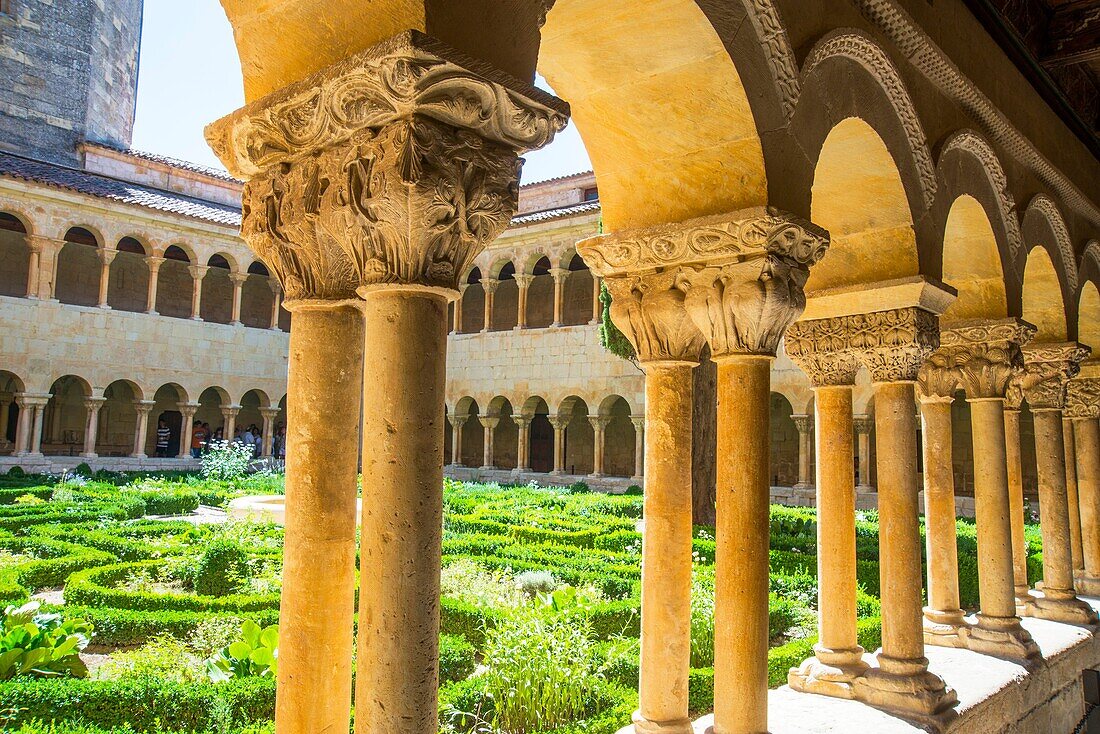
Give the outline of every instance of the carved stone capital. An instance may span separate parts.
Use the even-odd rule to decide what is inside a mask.
[[[844,323],[833,323],[836,319],[817,320],[797,322],[789,327],[785,336],[784,346],[787,354],[792,360],[807,376],[814,387],[853,385],[860,366],[858,354],[851,349],[847,340],[839,337],[844,334]]]
[[[496,428],[500,421],[500,416],[479,416],[479,421],[484,428],[491,430]]]
[[[793,414],[791,417],[797,429],[800,434],[806,434],[811,433],[814,429],[814,416],[805,414]]]
[[[514,422],[520,430],[529,428],[534,418],[534,415],[514,414],[512,416],[513,423]]]
[[[645,425],[645,416],[631,416],[630,419],[636,431],[644,431]]]
[[[610,423],[612,419],[610,416],[589,416],[589,421],[596,433],[603,432]]]
[[[512,277],[516,282],[519,290],[525,290],[529,288],[534,279],[534,275],[516,274]]]
[[[199,281],[203,280],[206,274],[210,268],[208,266],[194,265],[188,265],[188,270],[193,280],[197,280]]]
[[[920,371],[919,380],[922,392],[925,396],[951,397],[961,388],[970,399],[1005,397],[1011,377],[1023,369],[1023,358],[1019,348],[1031,341],[1036,331],[1035,326],[1018,319],[1010,319],[955,322],[941,329],[939,347],[930,355]]]
[[[571,416],[559,415],[548,415],[547,417],[549,422],[556,432],[564,430],[568,425],[571,420]]]
[[[140,419],[147,416],[152,411],[156,404],[156,401],[152,400],[136,400],[132,403]]]
[[[856,434],[869,434],[874,427],[874,420],[873,416],[867,415],[857,415],[853,417],[853,428]]]
[[[288,299],[344,299],[382,285],[457,290],[459,276],[481,250],[507,226],[518,206],[519,153],[547,144],[567,123],[568,106],[558,99],[511,78],[420,33],[410,30],[254,103],[206,128],[208,142],[233,174],[248,179],[243,198],[242,235],[281,282]]]
[[[483,288],[484,292],[488,294],[495,293],[500,285],[501,281],[496,279],[488,278],[483,278],[480,282]]]
[[[199,403],[178,403],[177,408],[183,417],[193,417],[201,406]]]
[[[1090,354],[1089,348],[1074,342],[1062,343],[1046,343],[1034,344],[1023,347],[1024,370],[1013,378],[1011,392],[1020,391],[1032,410],[1060,410],[1065,407],[1067,383],[1079,373],[1080,365]]]
[[[822,258],[828,246],[828,233],[814,225],[774,209],[760,207],[649,228],[619,232],[582,241],[576,247],[596,276],[604,278],[612,294],[611,318],[626,333],[616,315],[615,281],[624,278],[639,278],[659,274],[671,280],[671,287],[684,294],[683,306],[715,357],[733,354],[774,354],[787,327],[801,314],[806,302],[803,289],[811,266]]]
[[[453,429],[460,429],[468,420],[470,416],[468,415],[448,415],[447,418]]]
[[[118,250],[108,249],[103,249],[101,248],[96,251],[97,256],[103,266],[109,266],[118,254]]]
[[[241,286],[248,280],[249,274],[245,273],[230,272],[228,278],[229,276],[230,281],[236,285]]]
[[[1079,378],[1068,381],[1064,417],[1075,419],[1100,419],[1100,378]]]
[[[685,307],[686,294],[678,269],[636,276],[610,277],[606,282],[612,297],[610,315],[615,324],[630,341],[634,347],[640,362],[677,362],[698,363],[706,340],[689,315]]]
[[[145,259],[151,272],[156,273],[166,260],[166,257],[154,256],[147,256]]]

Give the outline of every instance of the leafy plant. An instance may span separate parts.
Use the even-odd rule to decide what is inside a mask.
[[[237,592],[243,581],[247,579],[249,571],[249,561],[247,553],[237,542],[227,539],[219,539],[210,543],[199,559],[194,569],[193,586],[196,593],[209,596],[225,596]]]
[[[134,680],[151,679],[184,683],[198,682],[204,679],[203,661],[182,641],[169,635],[162,635],[153,638],[143,646],[134,650],[116,652],[110,656],[109,660],[95,671],[94,678],[106,680]]]
[[[238,479],[245,475],[253,459],[253,446],[227,441],[211,441],[208,450],[201,460],[203,477],[210,480],[219,481],[230,481]]]
[[[91,625],[81,619],[63,620],[61,615],[39,613],[41,604],[35,600],[18,607],[9,606],[5,609],[0,629],[4,633],[0,640],[0,680],[5,680],[21,675],[44,677],[58,677],[62,676],[87,677],[88,670],[78,655],[88,644],[93,633]]]
[[[278,645],[279,625],[272,625],[261,629],[259,625],[247,619],[241,626],[242,638],[231,643],[206,661],[207,676],[215,683],[227,681],[233,678],[252,677],[275,677],[277,673]]]
[[[515,578],[516,585],[526,597],[533,599],[541,595],[549,593],[557,589],[558,583],[551,572],[539,570],[532,570],[520,573]]]

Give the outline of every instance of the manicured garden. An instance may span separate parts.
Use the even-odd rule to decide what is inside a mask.
[[[259,522],[227,521],[204,509],[204,523],[195,522],[198,506],[220,507],[241,494],[280,494],[284,481],[280,475],[212,471],[209,476],[0,477],[0,608],[7,606],[0,635],[0,731],[96,734],[101,731],[258,733],[273,731],[283,528]],[[614,496],[589,492],[583,485],[567,489],[446,483],[442,584],[440,731],[453,734],[613,733],[630,721],[637,699],[642,498],[636,493]],[[815,513],[809,509],[772,507],[769,677],[773,685],[784,684],[788,670],[813,653],[816,602]],[[699,714],[711,710],[713,698],[713,528],[695,528],[690,703]],[[878,526],[873,512],[858,517],[859,635],[865,648],[876,649],[879,638]],[[964,606],[977,606],[976,550],[972,523],[959,521],[960,583]],[[1032,575],[1041,573],[1038,529],[1028,526]]]

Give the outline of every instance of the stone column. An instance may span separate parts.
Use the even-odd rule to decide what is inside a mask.
[[[492,324],[494,301],[495,293],[500,283],[499,279],[483,278],[481,282],[484,294],[484,320],[482,333],[486,333],[492,330]]]
[[[517,465],[515,470],[517,473],[530,470],[530,458],[529,454],[530,440],[530,427],[534,416],[517,414],[513,414],[512,419],[518,427],[517,452]]]
[[[1014,591],[1014,567],[1004,411],[1004,402],[1009,380],[1023,365],[1019,347],[1030,341],[1035,332],[1034,327],[1016,318],[992,321],[965,321],[946,327],[941,333],[941,346],[930,358],[922,375],[922,386],[934,383],[943,391],[963,388],[971,408],[974,464],[976,516],[981,609],[975,623],[959,631],[965,646],[974,651],[1024,661],[1039,658],[1040,651],[1028,632],[1023,628],[1017,615]],[[926,455],[925,472],[936,462],[951,466],[942,453]],[[950,570],[957,587],[957,566]],[[952,509],[952,547],[954,543],[954,513]]]
[[[147,306],[146,313],[153,315],[157,315],[156,307],[159,275],[159,271],[166,258],[154,256],[147,256],[145,259],[149,269],[149,277],[147,291]]]
[[[568,269],[558,268],[551,268],[550,273],[554,282],[554,317],[551,326],[556,327],[562,327],[564,320],[563,316],[564,306],[564,285],[569,273]]]
[[[593,273],[593,317],[591,323],[593,325],[597,325],[601,322],[602,316],[602,304],[600,299],[601,287],[601,279]]]
[[[231,325],[236,326],[243,325],[240,319],[241,315],[241,305],[243,286],[249,277],[247,273],[242,273],[230,272],[229,277],[233,286]]]
[[[24,239],[29,251],[26,298],[37,299],[40,295],[40,261],[42,253],[48,239],[40,236],[26,235]]]
[[[457,416],[452,414],[448,419],[452,427],[452,467],[459,467],[463,466],[461,461],[462,437],[463,426],[469,419],[468,415]]]
[[[459,273],[508,225],[518,206],[519,153],[544,145],[566,124],[565,105],[551,96],[497,74],[490,80],[447,59],[461,56],[422,34],[408,31],[248,106],[208,129],[208,137],[232,173],[249,179],[242,233],[266,263],[287,270],[315,264],[309,283],[348,282],[360,300],[364,330],[355,336],[371,357],[360,376],[370,387],[362,395],[362,472],[372,480],[363,502],[360,559],[362,577],[381,581],[360,586],[355,715],[357,733],[437,734],[438,648],[442,515],[442,474],[447,302],[457,297]],[[343,648],[330,652],[305,634],[292,662],[309,680],[297,681],[286,673],[285,650],[281,650],[275,727],[283,734],[347,730],[346,670],[351,656]],[[331,626],[316,599],[301,607],[302,618]],[[304,128],[324,131],[303,142],[298,133]],[[296,277],[282,278],[289,299]],[[321,582],[313,573],[305,575],[304,587]],[[334,660],[341,666],[339,676],[331,675]],[[288,247],[287,236],[305,240]],[[315,403],[331,405],[331,394]],[[350,114],[345,100],[356,98]]]
[[[849,327],[863,335],[860,357],[871,376],[875,400],[875,423],[880,528],[880,562],[882,613],[882,647],[876,658],[877,665],[856,682],[859,699],[920,721],[938,724],[951,717],[958,697],[941,679],[928,671],[928,662],[924,655],[921,548],[919,519],[915,401],[915,383],[921,363],[938,344],[938,317],[923,304],[850,317]],[[952,298],[937,294],[929,298],[939,310],[947,307]]]
[[[275,421],[281,410],[277,407],[259,408],[263,421],[263,427],[261,455],[265,458],[270,458],[273,454],[273,442]]]
[[[518,290],[517,321],[516,330],[522,330],[527,328],[527,303],[529,288],[535,277],[527,274],[515,274],[514,278],[517,284]]]
[[[117,255],[117,250],[97,249],[97,255],[101,264],[97,307],[105,309],[110,309],[108,302],[109,281],[111,264]]]
[[[1075,378],[1068,383],[1065,413],[1072,421],[1075,440],[1075,461],[1079,495],[1083,568],[1076,576],[1076,587],[1079,593],[1091,596],[1100,596],[1100,422],[1100,378]]]
[[[1025,507],[1023,486],[1020,432],[1020,414],[1022,395],[1018,390],[1010,390],[1006,400],[1004,414],[1006,442],[1006,461],[1009,497],[1009,511],[1012,541],[1014,590],[1018,609],[1031,599],[1027,569],[1027,551],[1025,537]]]
[[[849,698],[855,697],[854,683],[867,669],[857,637],[855,494],[853,467],[853,387],[860,362],[852,353],[830,352],[815,338],[820,326],[811,321],[792,325],[787,334],[786,349],[814,386],[817,455],[816,472],[818,523],[819,640],[814,648],[815,656],[789,672],[788,681],[794,690]]]
[[[205,266],[195,265],[187,266],[193,280],[193,287],[191,313],[191,320],[201,321],[201,306],[202,286],[203,280],[209,268]]]
[[[31,428],[34,421],[34,414],[33,399],[28,393],[14,393],[15,404],[20,408],[17,420],[16,437],[13,455],[18,456],[26,456],[30,451]]]
[[[553,468],[550,473],[554,475],[560,475],[564,474],[564,448],[565,430],[570,420],[570,416],[553,415],[547,417],[554,431],[554,442],[553,453],[554,459]]]
[[[38,298],[45,300],[55,300],[55,290],[57,263],[59,253],[66,243],[63,239],[56,239],[38,236],[32,236],[36,244],[32,245],[32,249],[38,249],[38,278],[34,286]]]
[[[1024,614],[1054,621],[1081,624],[1097,624],[1097,616],[1091,607],[1077,598],[1074,587],[1068,505],[1067,500],[1062,418],[1068,380],[1076,375],[1089,350],[1075,343],[1043,344],[1028,345],[1024,350],[1025,370],[1017,379],[1034,417],[1035,445],[1039,491],[1041,529],[1043,540],[1043,567],[1044,573],[1042,594],[1031,597],[1024,610]]]
[[[861,414],[853,417],[853,427],[857,434],[858,448],[858,471],[859,477],[857,490],[869,491],[873,489],[870,483],[871,465],[871,450],[870,436],[874,423],[872,416]]]
[[[635,430],[635,463],[634,474],[631,478],[632,481],[639,482],[643,481],[644,477],[645,432],[645,415],[641,416],[631,416],[631,421]]]
[[[236,418],[242,406],[233,404],[235,405],[223,406],[220,411],[223,418],[223,436],[226,441],[233,441],[235,434],[235,424]]]
[[[49,399],[54,396],[47,394],[42,396],[38,396],[31,405],[33,412],[33,422],[31,432],[31,437],[30,450],[28,455],[34,457],[42,457],[42,452],[41,447],[43,435],[44,417],[45,412]]]
[[[464,294],[468,287],[467,283],[461,283],[458,288],[459,292],[459,296],[453,305],[453,328],[452,333],[456,334],[461,333],[462,327],[462,309]]]
[[[811,474],[813,443],[813,417],[805,414],[791,415],[799,434],[799,447],[798,478],[794,488],[801,489],[809,489],[814,486]]]
[[[483,428],[483,463],[481,467],[482,470],[488,470],[495,469],[494,442],[495,434],[495,430],[500,420],[499,416],[479,416],[479,421]]]
[[[282,303],[282,289],[278,281],[274,278],[269,278],[268,283],[270,289],[273,295],[273,302],[270,322],[269,327],[270,330],[279,330],[280,310]]]
[[[608,416],[590,416],[589,420],[593,428],[594,436],[593,471],[591,476],[597,478],[605,476],[605,448],[606,428],[612,419]]]
[[[98,419],[100,410],[106,401],[105,397],[93,397],[84,399],[84,406],[86,410],[86,419],[83,450],[80,457],[87,458],[97,458],[96,445],[98,430]]]
[[[1084,568],[1083,557],[1081,518],[1078,487],[1076,460],[1077,455],[1073,421],[1063,415],[1063,442],[1065,453],[1064,461],[1066,470],[1067,504],[1069,515],[1069,525],[1071,544],[1071,553],[1072,565],[1075,575]]]
[[[0,446],[6,446],[8,442],[6,433],[9,420],[10,420],[10,406],[14,397],[9,393],[0,393]]]
[[[147,442],[149,416],[156,403],[152,400],[135,400],[133,404],[135,408],[136,416],[136,420],[134,446],[131,458],[143,459],[148,457],[145,450]]]
[[[194,416],[201,405],[198,403],[179,403],[177,407],[182,416],[183,420],[181,426],[179,451],[177,458],[184,459],[190,459],[190,447],[192,436]],[[225,440],[229,440],[228,436]]]
[[[612,292],[611,316],[635,346],[643,364],[660,355],[647,370],[646,491],[646,544],[650,543],[650,496],[659,493],[662,502],[675,503],[674,521],[668,518],[666,548],[643,546],[643,634],[641,711],[636,717],[636,731],[688,732],[686,678],[690,637],[690,593],[691,447],[691,363],[696,361],[706,341],[718,366],[718,468],[717,485],[714,714],[714,734],[758,734],[767,731],[769,519],[769,417],[770,369],[780,337],[801,311],[804,300],[801,290],[811,264],[824,255],[828,235],[814,226],[777,211],[745,210],[654,228],[616,233],[580,242],[577,249]],[[669,642],[650,641],[654,661],[646,660],[646,586],[653,583],[649,614],[653,637],[662,629]],[[649,373],[663,361],[675,360],[675,371],[662,377]]]

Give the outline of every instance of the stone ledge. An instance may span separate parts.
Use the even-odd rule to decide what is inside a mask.
[[[86,463],[94,471],[103,470],[125,472],[188,471],[197,471],[201,469],[201,462],[196,459],[163,458],[149,457],[141,459],[126,457],[99,457],[92,459],[76,456],[44,456],[40,457],[22,456],[0,456],[0,473],[4,473],[17,466],[28,473],[43,474],[60,474],[74,469],[82,463]]]

